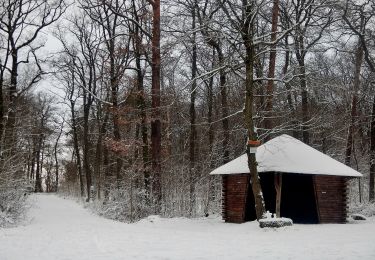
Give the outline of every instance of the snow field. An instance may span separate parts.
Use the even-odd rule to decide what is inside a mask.
[[[163,219],[156,216],[152,216],[137,223],[129,224],[113,221],[94,215],[75,202],[52,195],[38,194],[34,195],[35,205],[29,214],[31,222],[16,228],[0,229],[0,260],[7,260],[57,260],[84,259],[91,260],[104,259],[108,260],[127,259],[370,259],[375,259],[375,219],[371,218],[365,222],[354,221],[348,224],[301,225],[277,229],[259,229],[257,221],[243,224],[233,224],[225,223],[219,218],[190,219],[182,218]]]

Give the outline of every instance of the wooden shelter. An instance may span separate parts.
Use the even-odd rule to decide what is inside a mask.
[[[275,213],[276,197],[276,192],[274,183],[275,173],[282,173],[281,216],[290,218],[296,223],[345,223],[347,216],[347,182],[350,178],[361,177],[360,173],[294,138],[287,135],[282,135],[267,142],[259,147],[256,154],[260,179],[267,210]],[[222,194],[223,218],[226,222],[239,223],[256,219],[253,194],[251,189],[249,171],[247,163],[247,155],[245,154],[209,173],[215,175],[222,175]]]

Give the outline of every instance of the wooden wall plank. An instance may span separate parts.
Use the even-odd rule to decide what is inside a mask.
[[[223,175],[223,182],[222,180],[223,186],[223,194],[222,206],[223,218],[226,222],[237,223],[243,223],[245,215],[245,209],[249,176],[246,174],[238,174],[236,175]]]
[[[331,176],[315,175],[314,178],[314,182],[316,197],[317,207],[320,223],[345,223],[347,216],[347,181],[345,177],[337,176]]]

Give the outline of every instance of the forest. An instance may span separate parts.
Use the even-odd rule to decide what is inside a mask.
[[[100,215],[125,222],[135,222],[150,215],[198,217],[221,213],[221,177],[208,175],[212,170],[246,152],[249,147],[248,140],[266,140],[286,133],[361,172],[364,177],[350,182],[350,205],[362,205],[375,202],[375,1],[329,0],[91,0],[0,0],[0,226],[4,226],[18,219],[27,209],[27,194],[34,192],[55,192],[84,200]],[[257,190],[256,167],[252,168],[253,190]],[[255,166],[255,155],[249,153],[249,163]]]

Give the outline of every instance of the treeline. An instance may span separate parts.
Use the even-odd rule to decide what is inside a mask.
[[[61,50],[47,61],[54,72],[44,76],[54,79],[64,94],[66,117],[59,117],[51,109],[51,132],[30,137],[30,130],[21,138],[8,137],[7,132],[15,134],[26,129],[19,107],[25,104],[27,90],[36,84],[44,74],[42,65],[47,63],[38,56],[41,46],[27,40],[31,33],[24,33],[14,39],[26,39],[26,50],[18,53],[19,72],[12,74],[14,51],[7,33],[6,19],[0,24],[3,50],[8,45],[7,60],[2,60],[2,78],[3,112],[3,127],[5,146],[27,151],[22,158],[28,158],[20,177],[35,180],[35,191],[46,188],[45,179],[51,192],[58,190],[90,200],[96,200],[99,212],[110,217],[130,221],[152,214],[200,216],[220,211],[221,179],[207,175],[211,170],[245,152],[247,140],[258,138],[265,141],[282,133],[287,133],[359,170],[365,175],[360,183],[353,183],[351,191],[353,202],[374,200],[375,154],[375,104],[373,42],[374,2],[314,0],[300,1],[279,0],[265,1],[191,0],[181,1],[133,0],[82,0],[71,4],[66,13],[66,2],[58,2],[53,8],[44,1],[12,1],[0,7],[3,12],[10,12],[12,6],[23,5],[21,9],[39,2],[31,12],[39,17],[36,21],[49,25],[59,18],[54,25],[54,35],[61,44]],[[45,19],[40,19],[38,9],[51,8]],[[41,120],[33,120],[32,125],[44,125]],[[29,22],[28,18],[18,20],[17,25]],[[42,108],[40,96],[33,99]],[[14,82],[14,74],[24,79]],[[10,153],[2,158],[11,158]],[[17,123],[21,128],[13,127]]]

